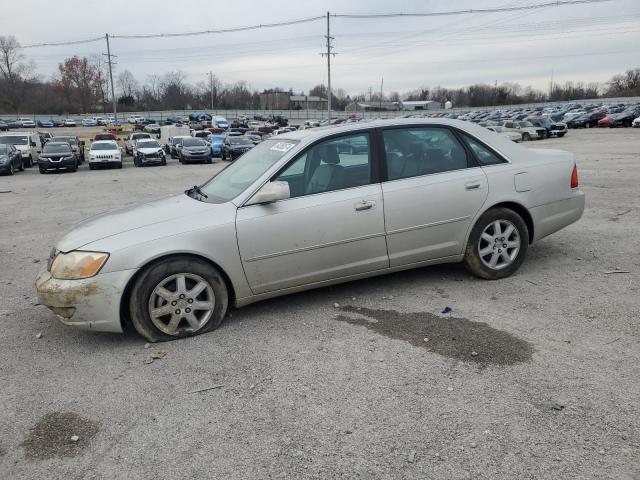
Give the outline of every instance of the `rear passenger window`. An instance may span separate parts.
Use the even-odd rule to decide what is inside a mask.
[[[451,131],[445,128],[403,128],[384,130],[383,135],[385,147],[388,179],[392,180],[432,174],[467,168],[468,162],[466,151]]]
[[[494,165],[497,164],[506,163],[506,161],[497,155],[482,144],[468,135],[463,134],[464,139],[470,148],[474,153],[476,157],[482,166]]]

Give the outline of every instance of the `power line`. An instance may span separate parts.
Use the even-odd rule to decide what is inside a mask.
[[[613,0],[559,0],[538,4],[534,4],[519,6],[490,8],[484,9],[471,9],[451,11],[416,13],[409,13],[373,14],[331,14],[334,18],[365,19],[390,18],[407,17],[425,17],[446,16],[470,14],[479,14],[492,13],[509,12],[527,10],[533,10],[551,7],[557,7],[569,5],[590,4],[608,2]]]
[[[407,17],[430,17],[498,13],[543,9],[551,7],[591,4],[609,2],[615,0],[557,0],[538,4],[519,5],[480,9],[473,9],[435,12],[427,12],[375,14],[330,14],[335,18],[358,19],[373,19]],[[326,19],[325,15],[321,15],[294,20],[214,30],[209,29],[200,31],[144,34],[116,35],[110,34],[110,39],[136,39],[169,38],[239,32],[267,28],[271,28],[303,24]],[[105,38],[101,36],[81,40],[39,43],[26,45],[21,48],[32,48],[77,45],[100,41]]]

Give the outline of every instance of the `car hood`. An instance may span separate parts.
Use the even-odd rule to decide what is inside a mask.
[[[15,148],[19,151],[26,151],[30,150],[30,146],[26,145],[14,145]]]
[[[211,209],[215,205],[198,201],[184,194],[177,194],[172,196],[124,208],[111,212],[100,214],[85,220],[76,225],[58,241],[56,249],[60,251],[66,252],[80,248],[88,244],[111,236],[161,223],[170,222],[178,218],[185,220],[190,217]]]
[[[146,154],[157,153],[161,151],[163,149],[160,147],[144,147],[142,148],[137,148],[137,151],[141,153]]]
[[[188,151],[206,151],[208,147],[206,145],[204,146],[183,146],[183,150]]]

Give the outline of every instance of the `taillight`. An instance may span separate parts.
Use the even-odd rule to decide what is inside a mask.
[[[570,186],[573,190],[573,188],[577,188],[579,185],[578,176],[577,165],[574,164],[573,170],[571,176]]]

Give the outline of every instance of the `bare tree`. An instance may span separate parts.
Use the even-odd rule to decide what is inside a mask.
[[[85,57],[80,58],[75,56],[65,60],[63,64],[59,64],[60,79],[59,83],[66,97],[70,104],[76,99],[83,112],[84,113],[89,112],[94,105],[97,97],[96,92],[96,80],[98,76],[96,66]]]
[[[133,75],[129,70],[124,70],[118,75],[117,80],[117,85],[120,93],[122,97],[136,98],[139,90],[139,84]]]
[[[24,94],[30,71],[34,68],[33,64],[27,64],[23,61],[24,57],[20,51],[21,47],[14,36],[0,36],[0,80],[2,83],[1,96],[3,103],[7,104],[12,111],[17,113],[23,102]]]

